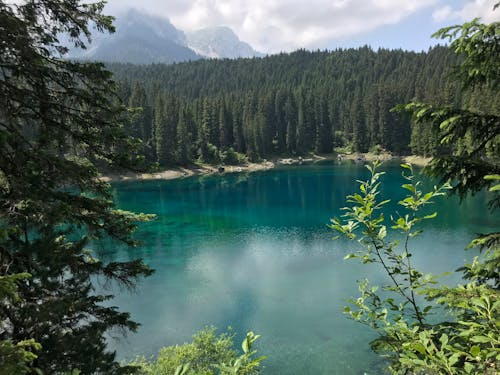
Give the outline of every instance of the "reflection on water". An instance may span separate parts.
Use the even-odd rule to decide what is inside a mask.
[[[250,329],[262,335],[258,349],[267,356],[265,374],[343,374],[378,373],[379,359],[369,351],[368,343],[374,335],[369,329],[345,318],[341,312],[347,298],[357,294],[356,281],[367,277],[374,283],[384,281],[376,268],[342,260],[353,244],[331,240],[332,234],[326,227],[331,216],[339,215],[347,194],[352,193],[356,187],[355,180],[368,175],[361,166],[348,164],[340,166],[322,165],[303,166],[243,175],[239,174],[168,181],[147,181],[114,185],[120,207],[127,209],[158,214],[158,220],[143,225],[138,235],[145,245],[139,249],[116,249],[109,251],[99,250],[99,255],[110,260],[124,260],[141,257],[158,272],[142,282],[136,294],[119,293],[114,302],[143,325],[138,332],[111,344],[123,359],[139,354],[155,354],[159,347],[187,341],[191,335],[206,325],[213,324],[222,329],[230,325],[238,334],[238,340]],[[462,250],[480,227],[495,224],[495,218],[483,214],[484,198],[479,197],[460,208],[455,199],[442,200],[435,208],[441,214],[433,223],[427,225],[425,235],[415,241],[415,263],[429,271],[438,273],[459,267],[467,255]],[[398,186],[402,183],[399,170],[391,167],[385,177],[384,194],[396,201],[401,198]],[[454,274],[448,282],[456,281],[458,276]],[[481,217],[481,222],[475,224],[474,217]]]

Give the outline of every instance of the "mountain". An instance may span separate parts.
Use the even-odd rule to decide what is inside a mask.
[[[201,55],[211,58],[237,58],[241,57],[245,58],[250,57],[261,57],[264,55],[254,50],[249,44],[248,44],[240,40],[236,34],[229,27],[213,27],[186,33],[187,44],[192,50]]]
[[[185,34],[173,26],[168,19],[149,15],[134,10],[130,10],[115,20],[116,33],[110,34],[96,33],[93,37],[93,41],[87,50],[71,49],[68,57],[78,59],[93,60],[107,62],[126,62],[136,64],[171,63],[198,59],[202,58],[187,46]]]
[[[172,25],[168,19],[143,13],[134,9],[130,9],[125,13],[117,17],[115,22],[116,32],[112,34],[94,33],[92,44],[86,50],[71,48],[67,57],[73,59],[80,59],[107,62],[115,62],[139,64],[164,63],[168,64],[178,62],[196,60],[204,57],[215,58],[230,58],[262,56],[249,45],[239,40],[232,30],[226,27],[219,27],[200,30],[186,34]]]

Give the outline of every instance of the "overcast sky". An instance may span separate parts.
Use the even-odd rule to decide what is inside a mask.
[[[427,49],[431,44],[438,43],[429,36],[440,27],[463,22],[479,16],[486,22],[496,21],[500,20],[500,10],[492,11],[493,5],[500,0],[108,0],[107,11],[117,16],[128,8],[135,8],[152,14],[166,17],[179,29],[189,31],[212,26],[228,26],[242,39],[261,52],[271,53],[294,50],[298,48],[317,49],[343,47],[354,47],[367,44],[375,48],[381,47],[417,50]]]

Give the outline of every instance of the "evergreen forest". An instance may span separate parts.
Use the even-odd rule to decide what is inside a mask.
[[[373,50],[369,47],[312,52],[304,50],[261,58],[230,60],[205,60],[169,65],[156,64],[145,66],[126,64],[114,64],[109,67],[120,86],[120,95],[128,106],[141,108],[128,128],[130,135],[143,140],[143,152],[148,162],[156,162],[162,167],[187,164],[193,162],[236,164],[244,154],[252,161],[275,156],[297,156],[312,153],[387,151],[397,155],[412,154],[426,156],[435,156],[446,151],[439,143],[436,129],[421,123],[415,124],[408,117],[390,110],[398,104],[411,101],[428,102],[460,108],[468,108],[489,113],[498,111],[499,93],[492,90],[480,90],[464,93],[450,77],[453,66],[459,63],[460,57],[444,47],[439,46],[420,53],[397,50]]]
[[[130,313],[115,305],[114,295],[135,288],[156,271],[142,260],[135,229],[158,218],[155,214],[128,211],[120,207],[111,185],[101,177],[110,171],[144,170],[145,165],[163,167],[186,165],[194,162],[231,164],[280,156],[299,156],[314,153],[386,151],[396,154],[414,154],[433,157],[425,171],[442,182],[428,190],[409,164],[402,164],[405,195],[394,214],[386,215],[381,210],[390,200],[381,200],[381,172],[377,161],[369,167],[368,180],[359,182],[359,192],[348,196],[342,217],[331,220],[330,229],[349,240],[355,240],[360,249],[346,256],[380,267],[385,277],[380,286],[359,281],[359,297],[350,299],[343,313],[375,330],[377,338],[369,343],[392,374],[498,374],[500,370],[500,233],[497,226],[484,226],[466,247],[476,249],[474,257],[460,268],[462,283],[452,286],[436,284],[434,276],[416,267],[409,244],[422,233],[420,224],[438,215],[422,211],[437,198],[453,192],[464,199],[479,192],[488,193],[486,200],[492,212],[500,208],[500,58],[500,23],[482,24],[477,20],[439,30],[437,36],[450,42],[450,48],[436,46],[423,53],[364,48],[313,52],[303,50],[261,58],[230,60],[207,60],[169,65],[141,66],[65,60],[68,47],[59,43],[60,34],[66,34],[75,47],[86,47],[92,39],[92,27],[102,32],[114,32],[113,17],[104,14],[105,3],[74,0],[0,1],[0,375],[46,374],[259,375],[265,357],[258,357],[254,344],[261,336],[249,330],[243,338],[240,351],[235,349],[233,333],[219,334],[210,326],[193,336],[193,343],[162,348],[157,358],[138,357],[134,362],[122,361],[109,343],[115,333],[137,332],[140,324]],[[105,250],[126,249],[127,258],[99,256],[98,246]],[[195,219],[194,215],[167,223],[171,232]],[[160,241],[155,245],[170,256],[174,253]],[[402,241],[393,240],[393,232],[404,236]],[[305,359],[307,353],[297,352],[293,356]],[[448,313],[442,321],[436,311]],[[253,231],[255,217],[248,216]],[[157,237],[169,237],[165,229]],[[204,224],[209,215],[198,220]]]

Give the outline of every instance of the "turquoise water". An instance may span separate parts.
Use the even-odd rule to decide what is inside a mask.
[[[107,260],[128,260],[141,257],[157,271],[153,276],[141,282],[135,292],[118,291],[114,303],[143,325],[138,332],[123,339],[112,340],[110,346],[118,351],[120,358],[127,359],[139,354],[155,355],[160,347],[189,341],[192,334],[207,325],[214,325],[223,330],[230,325],[237,334],[238,343],[246,331],[251,330],[262,335],[257,350],[268,356],[263,374],[380,374],[382,363],[369,349],[369,341],[374,337],[369,328],[349,320],[341,312],[347,298],[358,295],[356,281],[367,277],[373,282],[384,282],[383,275],[376,267],[359,265],[356,261],[344,261],[343,257],[355,245],[342,241],[332,241],[333,233],[326,227],[331,217],[341,215],[340,208],[345,205],[345,196],[357,190],[356,180],[369,175],[363,166],[351,163],[336,165],[330,163],[296,166],[255,173],[197,177],[168,181],[144,181],[120,183],[113,186],[119,207],[130,210],[158,214],[158,220],[141,226],[137,236],[144,243],[140,249],[98,250],[99,255]],[[480,195],[459,205],[456,198],[442,199],[434,207],[440,216],[426,225],[424,235],[414,242],[414,263],[426,272],[439,273],[457,268],[474,253],[462,251],[474,233],[491,230],[498,225],[498,219],[486,213],[486,196]],[[399,166],[387,165],[385,171],[383,195],[396,201],[401,197],[401,179]],[[448,284],[460,279],[457,274],[444,279]]]

